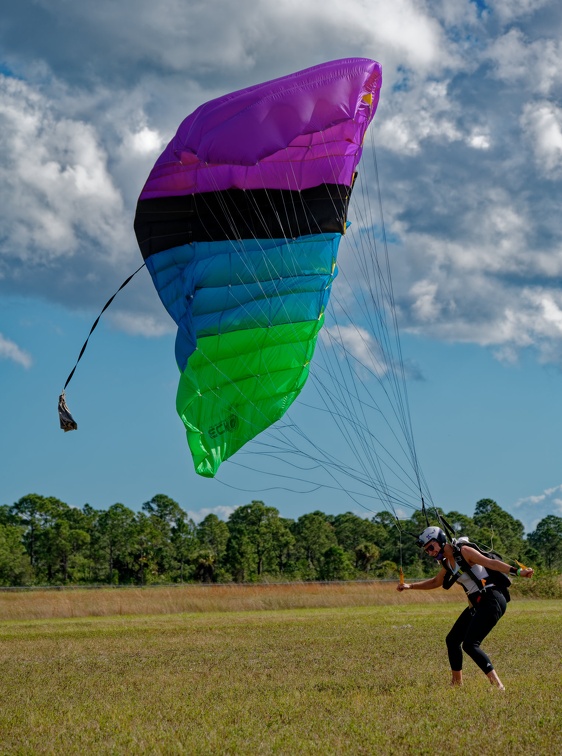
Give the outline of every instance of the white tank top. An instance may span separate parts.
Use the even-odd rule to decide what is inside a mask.
[[[455,575],[460,572],[457,582],[460,583],[468,594],[480,591],[480,586],[475,583],[475,582],[469,574],[461,572],[461,567],[455,558],[455,563],[453,571]],[[487,571],[482,565],[475,564],[470,567],[470,569],[474,574],[477,579],[486,581],[486,585],[488,585],[488,578],[489,576]]]

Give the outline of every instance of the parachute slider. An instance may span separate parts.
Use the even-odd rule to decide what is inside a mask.
[[[60,425],[60,428],[65,432],[76,430],[78,427],[76,422],[72,416],[65,401],[65,394],[64,390],[59,397],[58,404],[58,409]]]

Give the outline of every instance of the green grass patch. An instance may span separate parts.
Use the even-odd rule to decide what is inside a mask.
[[[465,663],[465,687],[451,690],[444,637],[465,604],[404,605],[283,610],[0,622],[0,753],[77,754],[418,754],[478,752],[523,755],[562,753],[561,704],[562,601],[521,600],[510,603],[507,613],[484,644],[508,690],[504,695],[494,689],[469,658]]]

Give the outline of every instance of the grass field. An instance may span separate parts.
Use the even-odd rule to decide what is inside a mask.
[[[109,754],[420,754],[437,753],[562,754],[562,601],[512,600],[507,614],[484,644],[506,685],[507,693],[496,692],[470,660],[465,663],[466,683],[462,689],[450,689],[444,636],[465,603],[460,595],[443,603],[396,602],[389,588],[386,605],[376,596],[369,606],[345,606],[343,596],[335,607],[236,611],[209,611],[120,615],[67,619],[4,619],[0,624],[0,753]],[[43,599],[49,603],[53,594],[16,594],[35,601],[37,611]],[[52,604],[43,611],[54,613]]]

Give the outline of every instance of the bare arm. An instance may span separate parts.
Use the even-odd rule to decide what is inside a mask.
[[[446,569],[442,567],[438,574],[432,578],[422,581],[409,584],[406,583],[397,585],[397,590],[401,591],[414,589],[419,590],[429,590],[441,587],[443,584],[446,573]]]
[[[503,561],[495,560],[485,556],[469,546],[462,546],[461,551],[463,558],[467,561],[470,566],[478,564],[486,568],[507,574],[512,573],[511,566]],[[526,568],[521,570],[519,574],[523,577],[531,577],[533,574],[533,568]]]

